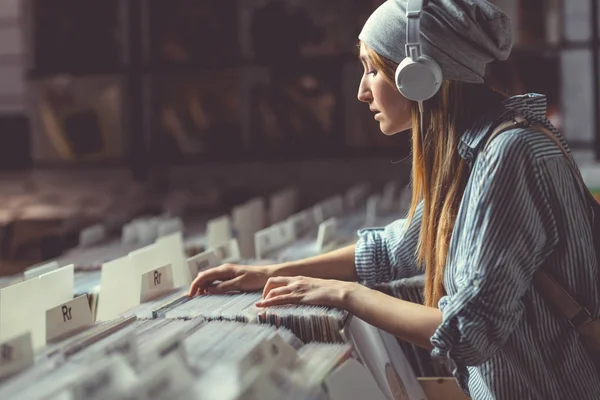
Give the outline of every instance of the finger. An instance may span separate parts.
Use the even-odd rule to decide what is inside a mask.
[[[224,282],[221,282],[215,285],[207,287],[207,292],[211,294],[220,294],[231,291],[240,290],[240,285],[244,277],[243,276],[239,276],[235,278]]]
[[[301,298],[297,294],[293,293],[288,293],[290,294],[285,294],[280,296],[274,297],[257,302],[255,305],[262,308],[280,305],[295,304],[299,304]]]
[[[263,290],[262,296],[265,298],[271,290],[278,287],[285,286],[292,282],[292,281],[297,278],[289,277],[272,277],[267,280],[267,281]]]
[[[281,287],[272,289],[266,296],[262,296],[264,300],[283,295],[293,293],[293,289],[288,286],[283,286]]]
[[[216,280],[226,281],[235,277],[233,269],[226,267],[217,267],[203,272],[199,273],[192,283],[189,292],[190,296],[194,296]]]

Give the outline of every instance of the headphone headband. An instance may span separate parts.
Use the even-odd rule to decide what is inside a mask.
[[[406,13],[407,17],[407,33],[406,52],[406,56],[411,58],[416,62],[421,55],[420,32],[420,21],[423,5],[423,0],[408,0]]]
[[[407,38],[405,47],[406,51],[406,57],[399,65],[396,71],[396,84],[399,91],[406,98],[413,101],[422,102],[434,96],[440,88],[442,82],[443,76],[441,68],[433,59],[423,54],[420,41],[420,20],[424,4],[424,0],[408,0],[406,11],[407,21],[406,30]]]

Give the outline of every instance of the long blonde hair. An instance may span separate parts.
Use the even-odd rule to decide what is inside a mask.
[[[444,275],[451,236],[469,175],[468,166],[457,150],[461,136],[470,125],[474,123],[476,118],[501,100],[501,95],[482,84],[470,84],[453,81],[444,81],[440,90],[434,97],[424,103],[423,127],[424,141],[421,137],[419,108],[415,102],[412,106],[412,201],[407,220],[412,221],[418,204],[423,200],[424,206],[418,247],[417,262],[425,268],[425,306],[437,307],[438,300],[445,294],[444,283]],[[394,77],[397,64],[378,54],[363,43],[366,54],[372,66],[379,72],[395,87]]]

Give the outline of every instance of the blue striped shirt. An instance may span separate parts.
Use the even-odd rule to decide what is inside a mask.
[[[447,295],[440,300],[439,307],[443,314],[443,321],[431,339],[434,355],[448,364],[462,389],[474,399],[513,399],[567,400],[600,399],[600,376],[576,332],[563,317],[557,314],[532,285],[532,275],[540,268],[548,269],[583,304],[587,305],[594,317],[600,316],[600,281],[592,234],[590,206],[559,148],[544,133],[528,128],[512,128],[493,140],[485,152],[481,150],[495,127],[519,114],[552,130],[569,151],[565,141],[546,118],[546,99],[544,95],[528,94],[507,99],[497,108],[484,115],[462,136],[458,150],[470,167],[470,174],[451,239],[444,282]],[[422,212],[421,203],[410,226],[402,219],[382,228],[360,230],[356,250],[356,266],[359,277],[369,285],[422,274],[416,262],[416,251]]]

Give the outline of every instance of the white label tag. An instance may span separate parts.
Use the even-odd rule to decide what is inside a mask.
[[[101,242],[106,239],[106,231],[105,227],[101,224],[97,224],[84,229],[80,232],[79,239],[79,247],[85,247],[92,246]]]
[[[215,253],[222,263],[235,263],[240,261],[241,257],[239,245],[237,239],[231,239],[231,240],[212,249]]]
[[[316,226],[315,215],[311,210],[306,210],[295,214],[288,219],[288,221],[293,228],[295,237],[298,238],[302,236],[308,232]]]
[[[336,234],[338,222],[336,218],[330,218],[319,225],[318,233],[317,238],[317,251],[323,251],[325,247],[334,241]]]
[[[27,368],[34,364],[34,357],[32,337],[30,332],[26,333],[0,343],[0,379],[6,378]]]
[[[90,325],[94,323],[87,297],[87,295],[82,295],[70,301],[46,311],[46,342],[54,341],[63,337],[69,333],[73,332]]]
[[[214,267],[221,265],[221,260],[216,254],[214,250],[209,250],[202,253],[192,257],[187,260],[188,266],[192,280],[201,272]]]
[[[147,302],[171,291],[175,288],[174,284],[172,266],[169,264],[150,271],[146,273],[142,274],[141,287],[141,293],[140,302]]]
[[[358,208],[368,195],[369,189],[369,184],[366,182],[355,185],[346,191],[346,203],[350,209],[354,209]]]
[[[289,223],[280,223],[260,231],[255,234],[256,258],[260,260],[261,259],[270,252],[281,248],[293,242],[295,239],[294,231]]]
[[[381,201],[381,196],[375,194],[370,196],[367,201],[366,213],[365,222],[365,226],[373,226],[376,222],[380,207]]]

